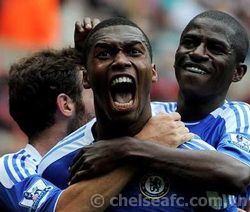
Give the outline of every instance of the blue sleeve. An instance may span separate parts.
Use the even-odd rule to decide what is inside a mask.
[[[22,212],[45,211],[47,212],[54,211],[58,199],[62,191],[58,188],[38,175],[32,175],[15,184],[9,188],[0,183],[0,208],[6,208],[5,211]]]
[[[228,155],[239,160],[245,164],[249,166],[250,166],[250,135],[242,133],[229,133],[224,136],[224,137],[220,142],[217,147],[217,151],[223,152],[223,153]]]
[[[228,102],[228,108],[224,111],[222,115],[221,115],[224,120],[224,130],[222,127],[223,134],[220,138],[219,142],[216,146],[217,151],[219,151],[237,159],[250,167],[250,107],[248,104],[240,102]]]
[[[215,150],[215,148],[201,139],[198,135],[195,135],[194,138],[184,143],[177,147],[182,149],[197,150]]]

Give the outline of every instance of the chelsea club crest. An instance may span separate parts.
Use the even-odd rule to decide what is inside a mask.
[[[170,185],[169,181],[166,177],[159,174],[151,173],[150,173],[143,176],[140,182],[140,190],[143,195],[147,198],[152,199],[158,199],[162,197],[166,194],[168,193]]]

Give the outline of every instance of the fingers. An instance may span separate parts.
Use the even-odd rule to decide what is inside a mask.
[[[73,160],[72,165],[69,170],[70,174],[70,177],[72,177],[77,171],[81,169],[83,162],[84,161],[85,161],[87,155],[88,155],[86,151],[90,148],[87,147],[82,148],[81,150]]]
[[[92,22],[90,18],[89,17],[85,17],[83,21],[83,25],[82,26],[87,29],[91,29],[92,27]]]
[[[100,24],[100,20],[97,18],[92,19],[89,17],[85,17],[83,20],[82,24],[80,24],[77,20],[76,24],[77,30],[79,27],[79,32],[81,32],[85,30],[88,31],[92,30],[99,22]]]
[[[90,171],[87,170],[83,170],[79,171],[73,176],[68,184],[71,185],[85,179],[90,178],[87,176],[89,176],[88,172]]]
[[[70,173],[70,177],[71,179],[73,175],[74,176],[76,172],[80,169],[82,162],[82,158],[79,158],[78,160],[74,162],[74,164],[70,167],[69,171]]]
[[[180,135],[182,143],[183,142],[185,142],[193,138],[194,136],[194,134],[189,132],[189,130],[186,126],[185,128],[185,124],[183,122],[179,121],[176,122],[177,129],[176,133]]]
[[[79,32],[83,32],[84,30],[80,22],[78,21],[76,21],[75,24],[75,30]]]
[[[74,164],[70,170],[70,180],[72,181],[73,178],[77,178],[78,180],[79,176],[78,176],[79,174],[83,175],[82,177],[81,175],[81,179],[85,178],[84,176],[87,173],[85,172],[90,172],[91,168],[95,167],[95,165],[85,159],[86,160],[82,160],[77,161],[77,164]],[[81,160],[82,158],[83,158],[82,156]]]
[[[73,164],[77,162],[75,161],[78,161],[84,153],[86,150],[86,148],[81,148],[79,152],[77,154],[73,159],[72,165]]]
[[[75,44],[75,48],[79,50],[81,50],[81,48],[83,45],[84,41],[89,33],[100,21],[99,19],[95,18],[92,20],[91,18],[87,17],[86,16],[83,20],[83,22],[81,23],[78,21],[75,22],[74,40]]]
[[[92,29],[92,25],[91,20],[90,18],[85,18],[83,21],[83,23],[81,23],[78,21],[75,22],[75,33],[81,33],[90,31]]]
[[[177,120],[179,121],[174,121],[176,129],[177,128],[185,128],[185,124],[181,121]]]
[[[194,138],[195,135],[194,134],[189,132],[190,133],[187,133],[183,135],[182,136],[181,140],[184,142],[188,141]]]
[[[157,115],[153,117],[155,117],[164,118],[179,121],[177,120],[181,120],[181,117],[179,113],[175,112],[168,113],[160,112],[161,113],[157,113]]]
[[[100,20],[96,18],[94,18],[92,22],[92,26],[93,28],[98,24],[100,23]]]
[[[174,120],[181,120],[181,118],[180,114],[176,112],[171,112],[173,113],[169,113],[169,116]]]

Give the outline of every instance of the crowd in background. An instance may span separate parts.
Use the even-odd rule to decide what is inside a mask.
[[[152,91],[152,100],[171,101],[176,100],[178,89],[173,69],[174,54],[179,42],[180,33],[189,20],[196,15],[201,12],[208,9],[214,9],[224,11],[237,17],[244,24],[250,36],[250,0],[143,0],[47,0],[27,0],[23,1],[19,0],[0,0],[0,155],[7,152],[15,151],[24,145],[27,141],[25,137],[11,118],[8,111],[8,89],[7,82],[9,66],[20,58],[40,49],[51,47],[58,48],[73,46],[73,40],[74,24],[76,20],[82,21],[84,17],[88,16],[92,18],[97,17],[102,20],[114,16],[121,16],[129,18],[138,24],[147,34],[150,38],[152,43],[154,55],[153,61],[157,66],[160,77],[158,83],[154,84]],[[250,102],[250,93],[248,87],[250,80],[250,70],[241,82],[233,84],[229,92],[228,98]],[[248,56],[246,62],[250,68],[250,57]]]

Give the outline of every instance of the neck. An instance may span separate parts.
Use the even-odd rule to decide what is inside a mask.
[[[138,116],[140,117],[134,118],[137,120],[130,121],[120,118],[116,120],[111,120],[102,114],[101,116],[100,113],[96,112],[97,116],[96,114],[97,121],[93,129],[94,133],[93,133],[96,140],[107,139],[111,139],[116,137],[129,136],[134,136],[142,130],[146,123],[151,117],[152,116],[151,111],[150,102]]]
[[[191,121],[198,121],[204,118],[210,113],[219,107],[224,104],[225,99],[225,95],[219,96],[211,96],[203,98],[202,97],[186,96],[183,93],[179,92],[177,104],[177,112],[179,112],[182,118],[182,121],[188,122]]]
[[[61,140],[66,136],[67,127],[62,124],[55,124],[47,129],[46,129],[38,135],[36,136],[35,136],[29,140],[30,144],[34,146],[41,155],[42,156],[43,156],[53,147]]]

